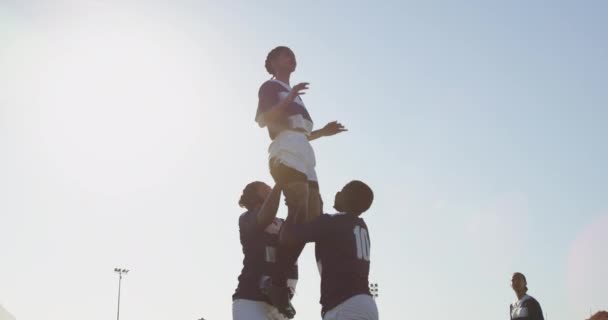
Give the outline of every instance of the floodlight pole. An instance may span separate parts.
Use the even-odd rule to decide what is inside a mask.
[[[119,274],[119,278],[118,297],[117,318],[117,320],[119,320],[120,314],[120,300],[121,286],[122,276],[123,274],[127,274],[130,271],[126,269],[116,268],[113,271]]]

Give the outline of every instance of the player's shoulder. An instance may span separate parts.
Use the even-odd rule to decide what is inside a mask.
[[[526,303],[529,305],[540,305],[538,301],[533,296],[527,295],[525,296],[527,296]]]
[[[335,214],[323,213],[321,215],[311,222],[312,223],[319,224],[319,223],[323,224],[327,224],[332,223],[338,219],[335,218],[337,218]]]
[[[342,212],[339,212],[335,213],[331,213],[333,214],[325,213],[322,215],[327,216],[333,218],[341,218],[349,216],[349,214]]]
[[[252,211],[248,210],[244,212],[239,216],[239,219],[242,219],[247,217],[251,215],[252,213]]]
[[[511,307],[515,307],[518,303],[521,305],[527,305],[525,306],[535,305],[539,305],[538,301],[533,297],[527,294],[520,300],[516,299],[510,305]]]
[[[239,216],[239,225],[241,225],[250,221],[256,216],[257,211],[247,210],[249,211],[246,211]]]
[[[286,91],[286,89],[283,85],[276,81],[272,79],[266,81],[262,83],[259,90],[260,92],[273,91]]]
[[[324,218],[335,223],[343,225],[343,224],[352,225],[359,225],[367,227],[365,223],[362,218],[356,216],[348,213],[336,213],[332,214],[325,214],[321,215],[326,217]]]
[[[322,219],[328,221],[337,221],[344,220],[345,217],[346,219],[346,214],[344,213],[324,213],[319,217]]]
[[[363,221],[363,219],[359,216],[353,214],[341,212],[337,212],[339,213],[327,214],[323,214],[329,216],[335,219],[341,219],[357,221]]]
[[[365,221],[362,217],[357,217],[357,223],[365,227],[366,229],[367,227],[367,225]]]

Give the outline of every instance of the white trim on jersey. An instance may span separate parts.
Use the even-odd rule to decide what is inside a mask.
[[[265,261],[271,263],[276,263],[276,248],[271,246],[266,246],[265,249]]]
[[[288,123],[289,121],[288,127],[293,128],[304,129],[308,135],[312,132],[314,124],[310,120],[306,119],[300,114],[296,114],[288,117]],[[284,87],[288,92],[281,92],[278,94],[280,102],[286,99],[292,89],[289,85],[277,79],[273,79],[272,81],[278,83]],[[305,108],[306,108],[301,98],[298,95],[293,102]]]
[[[276,82],[283,86],[287,91],[286,95],[284,96],[286,97],[292,89],[291,86],[285,83],[280,80],[276,79],[272,79],[271,81]],[[294,100],[294,102],[302,106],[302,107],[306,107],[305,106],[303,102],[300,97],[301,96],[297,96]]]
[[[529,316],[528,308],[526,307],[522,307],[523,303],[531,297],[526,294],[520,299],[512,303],[512,307],[511,316],[512,319],[524,318]]]

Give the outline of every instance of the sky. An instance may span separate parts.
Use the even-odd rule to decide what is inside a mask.
[[[3,320],[14,320],[14,317],[3,308],[1,304],[0,307],[0,319]]]
[[[291,82],[311,82],[304,100],[317,127],[339,119],[350,131],[314,142],[322,196],[329,205],[335,192],[352,179],[364,180],[375,190],[375,202],[365,217],[372,241],[370,281],[379,284],[378,308],[383,319],[505,319],[514,296],[509,284],[512,272],[521,271],[528,277],[529,293],[538,299],[549,320],[584,319],[592,311],[608,308],[608,166],[608,90],[607,4],[603,1],[306,1],[182,1],[0,0],[0,303],[18,319],[106,320],[116,316],[118,280],[114,267],[131,269],[122,282],[120,319],[230,319],[231,299],[243,261],[238,236],[239,197],[244,185],[253,180],[272,182],[267,166],[268,134],[254,122],[258,87],[270,77],[263,68],[267,52],[277,45],[291,46],[299,62]],[[319,319],[319,278],[311,244],[300,257],[300,281],[294,302],[300,319]]]

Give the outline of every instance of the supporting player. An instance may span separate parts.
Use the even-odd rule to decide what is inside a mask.
[[[348,183],[335,195],[334,208],[339,212],[331,215],[324,214],[309,223],[294,223],[289,216],[283,227],[280,236],[281,245],[292,246],[307,242],[315,242],[317,260],[321,275],[321,294],[322,316],[324,320],[378,320],[378,310],[369,290],[368,278],[370,266],[370,238],[366,223],[360,216],[369,209],[373,201],[373,193],[370,187],[360,181],[355,180]]]
[[[276,217],[281,190],[278,186],[272,189],[263,182],[256,181],[248,184],[243,191],[238,205],[248,210],[239,217],[239,226],[240,240],[244,256],[243,263],[243,268],[238,279],[238,286],[233,296],[233,320],[285,320],[284,316],[280,314],[276,307],[272,306],[266,295],[262,293],[262,284],[271,276],[275,266],[279,231],[284,220]],[[288,279],[287,284],[291,294],[295,291],[298,275],[297,265],[292,265],[286,272]]]

